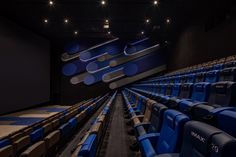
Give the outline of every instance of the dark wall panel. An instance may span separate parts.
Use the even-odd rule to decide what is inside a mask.
[[[206,29],[206,25],[203,23],[191,26],[185,29],[180,34],[175,45],[174,44],[173,49],[170,50],[168,60],[169,70],[173,70],[200,63],[220,58],[231,55],[236,54],[236,43],[235,45],[236,37],[236,20],[232,20],[230,21],[226,21],[221,23],[209,30]]]
[[[49,41],[25,29],[20,27],[13,23],[6,20],[7,19],[0,18],[0,70],[1,74],[0,81],[0,114],[10,112],[40,104],[46,102],[50,100],[50,48]]]

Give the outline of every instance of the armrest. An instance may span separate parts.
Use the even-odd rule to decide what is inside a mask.
[[[153,146],[149,140],[147,139],[144,140],[139,143],[141,152],[142,152],[142,156],[149,157],[153,157],[157,154],[156,153],[153,147]]]
[[[235,108],[233,107],[219,107],[221,108],[217,108],[211,111],[210,114],[214,116],[220,112],[227,110],[235,111]]]
[[[150,122],[142,122],[144,123],[140,123],[134,126],[135,130],[136,128],[141,126],[145,128],[146,131],[147,129],[151,124]]]
[[[158,140],[160,136],[160,133],[149,133],[151,134],[146,134],[138,137],[138,139],[139,143],[144,140],[147,139],[149,139],[151,143],[155,143],[153,144],[157,143]]]
[[[144,117],[144,115],[135,115],[137,116],[133,116],[130,120],[132,120],[136,118],[143,119]]]

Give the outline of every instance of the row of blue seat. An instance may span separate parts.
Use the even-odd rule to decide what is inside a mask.
[[[0,157],[11,157],[15,156],[28,157],[33,156],[37,157],[46,156],[51,156],[55,155],[55,151],[58,147],[63,146],[68,139],[73,135],[78,127],[84,123],[85,119],[92,115],[94,111],[100,107],[107,98],[108,96],[107,94],[102,97],[98,97],[82,104],[76,105],[72,107],[67,111],[59,114],[50,118],[38,125],[30,127],[30,132],[26,132],[22,131],[22,133],[16,136],[16,135],[7,138],[0,141]]]
[[[181,112],[171,109],[150,99],[135,92],[129,89],[126,89],[122,92],[126,103],[125,107],[127,112],[130,116],[133,122],[133,126],[138,143],[139,141],[139,146],[144,157],[145,156],[151,157],[159,154],[179,152],[181,154],[172,154],[158,155],[158,157],[176,157],[174,156],[190,157],[194,156],[198,157],[202,156],[233,157],[235,154],[236,139],[231,136],[236,136],[236,129],[229,129],[233,125],[229,123],[236,120],[236,112],[234,111],[225,110],[218,112],[217,117],[217,122],[216,126],[225,131],[222,131],[214,127],[201,122],[193,121],[192,122],[191,117]],[[144,114],[143,116],[135,115],[134,112],[138,114]],[[225,119],[228,119],[228,123],[224,123]],[[185,131],[183,136],[183,130]],[[180,147],[182,142],[182,147]]]
[[[220,81],[236,81],[236,67],[230,67],[232,68],[227,68],[220,70],[212,70],[203,72],[199,72],[195,73],[195,72],[181,74],[177,75],[160,77],[146,81],[141,82],[142,84],[147,83],[165,84],[166,83],[193,83],[204,82],[208,82],[212,83]]]
[[[96,118],[88,132],[86,132],[83,138],[77,146],[71,157],[95,157],[97,152],[99,148],[98,148],[103,138],[105,132],[108,125],[110,114],[117,92],[115,92],[108,100],[104,108],[97,118]]]

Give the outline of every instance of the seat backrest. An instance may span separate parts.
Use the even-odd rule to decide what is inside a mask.
[[[214,83],[218,81],[219,79],[219,70],[215,70],[207,72],[205,78],[205,82]]]
[[[144,115],[143,122],[150,122],[151,115],[153,106],[155,104],[157,104],[157,102],[153,100],[149,99],[147,99],[145,112]]]
[[[44,135],[44,131],[43,128],[40,128],[34,131],[30,134],[31,143],[33,143],[37,142],[42,139]]]
[[[217,120],[216,127],[224,131],[234,137],[236,137],[236,111],[225,110],[223,111],[218,113],[217,115],[216,122]]]
[[[11,141],[8,139],[2,139],[4,140],[0,140],[0,148],[2,148],[6,146],[11,144]]]
[[[225,63],[224,67],[227,68],[236,67],[236,61],[232,61]]]
[[[236,67],[232,67],[234,68],[228,68],[221,70],[219,75],[221,75],[219,77],[219,81],[231,81],[235,82],[236,80]]]
[[[211,84],[210,93],[210,95],[208,101],[209,105],[229,106],[235,106],[236,104],[236,83],[234,82],[219,82],[217,83]]]
[[[204,123],[196,121],[189,121],[185,126],[184,136],[180,157],[234,157],[236,153],[236,139],[232,137],[220,130],[214,127]]]
[[[182,98],[190,98],[192,93],[193,85],[192,83],[186,83],[184,84],[183,85],[182,83],[180,92],[179,97]]]
[[[161,84],[160,87],[161,85],[160,90],[160,94],[165,94],[166,92],[166,90],[167,84]]]
[[[189,83],[194,83],[196,79],[196,75],[195,74],[191,74],[187,76],[186,82]]]
[[[156,104],[152,105],[151,115],[150,119],[151,125],[152,123],[151,127],[149,127],[148,131],[151,132],[159,132],[161,128],[162,125],[164,112],[168,109],[167,107],[159,103],[154,103]]]
[[[176,97],[178,97],[180,92],[181,84],[177,83],[178,84],[174,84],[172,88],[172,91],[171,96]]]
[[[166,90],[165,95],[171,95],[172,94],[173,84],[169,84],[166,86]]]
[[[156,87],[155,92],[159,94],[160,92],[161,87],[160,84],[157,84]]]
[[[82,146],[78,155],[80,157],[95,157],[97,149],[97,145],[98,141],[97,136],[96,134],[90,134],[87,138],[82,145]]]
[[[171,153],[177,152],[179,151],[181,143],[182,143],[182,137],[184,126],[184,125],[188,120],[189,122],[189,117],[178,111],[174,110],[166,110],[164,114],[164,118],[162,128],[161,126],[160,136],[158,140],[158,142],[156,146],[156,150],[157,154],[161,154],[168,153],[173,152]]]
[[[176,76],[174,80],[174,83],[180,83],[181,76],[180,78],[180,76]]]
[[[187,83],[187,75],[183,75],[181,76],[180,77],[180,83]]]
[[[195,81],[196,83],[201,82],[205,82],[205,77],[206,73],[204,72],[200,72],[202,73],[198,73],[197,72]]]
[[[44,157],[46,153],[46,148],[45,143],[44,141],[40,141],[31,146],[20,155],[20,157]]]
[[[194,84],[193,89],[193,90],[192,94],[191,99],[197,101],[204,102],[208,100],[209,93],[210,89],[210,83],[206,83],[204,82],[202,83],[198,83]]]

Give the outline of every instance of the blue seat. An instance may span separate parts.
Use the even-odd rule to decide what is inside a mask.
[[[35,143],[41,140],[44,136],[44,132],[43,128],[40,128],[36,130],[31,133],[30,136],[31,143]]]
[[[199,72],[201,73],[197,73],[196,76],[195,82],[197,83],[201,82],[205,82],[205,77],[206,73],[204,72]]]
[[[11,144],[11,141],[8,139],[4,139],[0,141],[0,149],[6,146]]]
[[[209,101],[208,99],[208,104],[222,107],[235,106],[236,106],[236,84],[235,82],[231,82],[225,81],[227,82],[221,82],[215,83],[211,85],[210,94]]]
[[[145,134],[149,133],[153,133],[160,132],[160,130],[162,126],[164,116],[163,116],[165,111],[168,109],[166,106],[157,103],[152,106],[151,113],[150,121],[148,122],[144,122],[134,125],[134,129],[135,131],[136,137],[138,137]]]
[[[219,79],[219,70],[215,70],[207,72],[205,78],[205,82],[214,83],[218,81]]]
[[[224,68],[224,64],[217,64],[213,66],[213,70],[220,70]]]
[[[228,68],[221,70],[219,75],[221,75],[219,77],[219,81],[231,81],[235,82],[236,80],[236,67],[232,67],[234,68]]]
[[[71,129],[74,130],[77,128],[78,124],[78,120],[75,118],[71,118],[68,122]]]
[[[225,63],[224,67],[227,68],[236,67],[236,61],[233,61]]]
[[[234,137],[236,137],[236,111],[226,110],[223,111],[218,113],[216,118],[216,122],[215,126],[220,129],[224,131]]]
[[[88,136],[84,143],[83,143],[81,148],[78,154],[78,157],[94,157],[96,156],[97,148],[98,141],[97,136],[96,134],[92,134]]]
[[[211,85],[209,98],[207,104],[201,104],[196,106],[193,110],[192,115],[195,120],[199,120],[208,122],[210,123],[214,118],[216,114],[224,110],[234,110],[234,108],[236,104],[236,83],[234,82],[229,82],[225,81],[227,82],[220,82],[212,84]]]
[[[191,99],[187,99],[187,100],[184,99],[179,102],[179,109],[180,111],[189,115],[191,114],[191,110],[192,108],[200,103],[202,104],[202,102],[206,102],[208,100],[210,89],[210,83],[205,83],[206,82],[202,83],[198,83],[194,84]]]
[[[191,97],[193,86],[193,84],[191,83],[184,83],[186,84],[182,84],[181,87],[180,92],[178,97],[171,97],[165,105],[169,108],[172,108],[177,109],[178,107],[179,102],[183,99],[187,99]]]
[[[160,89],[159,93],[154,93],[154,96],[153,96],[155,100],[160,101],[161,97],[161,96],[165,96],[167,88],[167,84],[160,84]]]
[[[184,137],[182,146],[181,151],[179,154],[171,154],[171,153],[154,156],[157,157],[235,157],[236,151],[236,139],[220,130],[212,126],[196,121],[189,121],[185,126]]]
[[[63,124],[63,125],[59,127],[61,138],[64,139],[70,136],[71,130],[70,124],[68,123],[67,123]]]
[[[181,86],[181,84],[177,83],[178,84],[173,84],[169,85],[169,87],[168,86],[167,89],[167,91],[165,96],[161,96],[160,101],[162,103],[166,105],[167,103],[168,105],[169,100],[173,97],[178,97],[180,92]],[[172,89],[168,89],[169,88],[170,88]]]
[[[196,75],[194,74],[188,74],[190,75],[186,76],[187,78],[186,79],[186,83],[195,83],[196,77]]]
[[[189,117],[180,112],[173,110],[166,110],[164,114],[164,119],[162,127],[160,133],[156,133],[146,134],[139,137],[138,138],[140,149],[142,153],[143,157],[152,157],[156,155],[156,154],[171,153],[179,152],[180,146],[182,142],[182,137],[185,122],[189,121]]]

